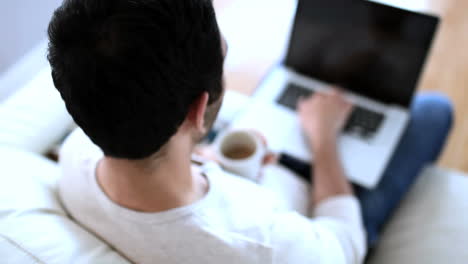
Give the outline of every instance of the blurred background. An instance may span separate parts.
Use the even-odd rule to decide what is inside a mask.
[[[220,26],[229,44],[229,54],[226,62],[227,88],[247,94],[252,93],[265,74],[280,59],[285,47],[295,4],[295,0],[214,0]],[[456,110],[456,123],[448,145],[440,162],[442,166],[468,172],[468,120],[465,120],[468,115],[468,95],[467,91],[468,75],[468,17],[465,12],[468,8],[468,1],[464,0],[377,0],[381,2],[418,11],[436,14],[443,19],[424,73],[420,82],[419,89],[443,92],[453,99]],[[37,72],[48,65],[45,57],[47,44],[46,37],[47,25],[54,10],[62,0],[5,0],[0,2],[0,33],[2,40],[0,47],[0,103],[34,77]]]
[[[16,65],[18,70],[18,65],[25,56],[31,53],[40,46],[45,46],[46,31],[48,23],[54,10],[62,1],[60,0],[47,0],[43,1],[31,0],[6,0],[0,2],[0,34],[2,41],[0,48],[0,79],[2,86],[0,86],[0,101],[4,99],[13,92],[15,88],[19,87],[27,81],[25,76],[17,76],[14,81],[11,77],[11,83],[4,83],[9,70],[13,74],[12,70]],[[31,56],[27,63],[31,65],[22,65],[22,71],[17,75],[33,75],[44,61],[39,62]]]

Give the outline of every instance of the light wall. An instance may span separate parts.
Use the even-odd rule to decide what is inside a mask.
[[[61,2],[61,0],[2,0],[0,3],[0,36],[2,40],[0,47],[0,75],[10,66],[34,47],[43,39],[46,37],[46,31],[48,23],[54,10]]]
[[[45,52],[47,33],[46,35],[47,27],[54,10],[59,6],[62,0],[0,0],[0,37],[1,41],[0,50],[0,102],[6,98],[23,85],[39,71],[41,67],[46,66]]]

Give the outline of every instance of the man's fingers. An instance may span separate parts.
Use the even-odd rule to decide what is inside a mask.
[[[205,159],[213,161],[218,162],[215,151],[211,146],[197,146],[194,150],[194,154],[195,154]]]
[[[306,98],[302,96],[300,97],[299,97],[296,108],[298,109],[296,110],[298,110],[302,109],[306,99],[304,99]]]
[[[332,94],[342,94],[344,93],[344,89],[341,87],[337,85],[331,85],[330,88],[332,92]]]
[[[334,87],[331,91],[330,95],[337,97],[341,97],[342,95],[342,91]]]
[[[307,97],[303,96],[299,97],[296,108],[299,112],[301,112],[307,104],[311,102],[316,95],[312,95]]]
[[[263,165],[267,165],[276,163],[278,160],[278,155],[272,152],[267,153],[264,157],[263,161]]]
[[[346,116],[349,116],[351,114],[353,107],[354,106],[350,104],[346,104],[348,105],[345,105],[344,110],[346,114]]]

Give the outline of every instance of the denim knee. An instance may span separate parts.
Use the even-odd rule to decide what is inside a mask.
[[[427,92],[425,93],[421,93],[416,96],[412,106],[412,117],[421,121],[424,121],[428,127],[435,128],[441,128],[449,130],[452,127],[454,111],[453,104],[447,96],[440,93],[432,92]]]

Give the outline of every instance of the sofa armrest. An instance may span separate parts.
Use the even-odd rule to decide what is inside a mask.
[[[37,153],[44,153],[69,130],[73,122],[66,110],[63,102],[59,94],[54,88],[49,67],[45,67],[30,81],[26,85],[0,105],[0,146],[9,146]]]
[[[465,264],[468,260],[468,251],[466,247],[468,243],[468,176],[457,172],[432,167],[425,170],[390,222],[385,229],[381,241],[369,263],[384,264],[388,263],[411,264],[415,263],[436,264],[442,263]]]
[[[0,170],[0,263],[97,263],[130,264],[126,259],[97,237],[69,218],[59,199],[57,188],[57,181],[60,176],[60,168],[53,162],[34,154],[16,149],[0,146],[0,158],[1,162]]]
[[[8,238],[7,238],[0,234],[0,255],[2,256],[2,260],[6,263],[40,263],[42,262],[32,255],[15,242]]]

